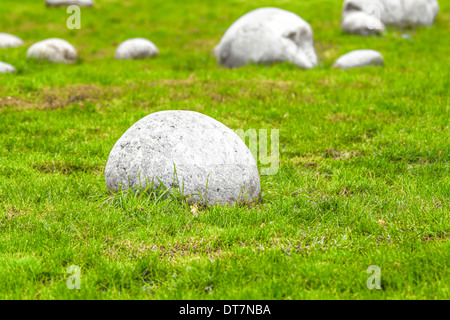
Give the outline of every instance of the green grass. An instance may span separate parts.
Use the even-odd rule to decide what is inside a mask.
[[[441,11],[433,28],[389,29],[384,37],[360,37],[343,34],[339,29],[342,0],[304,1],[173,1],[147,1],[97,0],[94,9],[82,9],[82,30],[67,30],[65,9],[47,9],[40,0],[0,0],[0,31],[16,34],[26,42],[24,47],[0,50],[0,60],[14,65],[19,72],[0,76],[0,299],[450,299],[449,128],[449,58],[450,0],[440,1]],[[201,207],[195,216],[188,205],[175,199],[137,198],[130,194],[108,195],[103,174],[107,157],[115,142],[132,124],[149,113],[170,109],[187,109],[207,114],[233,129],[280,129],[280,171],[274,176],[261,176],[262,202],[250,208]],[[312,70],[301,70],[288,63],[227,70],[218,66],[211,52],[231,23],[249,10],[264,6],[276,6],[295,12],[312,24],[320,66]],[[26,50],[33,42],[52,37],[65,38],[79,50],[80,61],[71,66],[26,60]],[[335,59],[348,51],[365,48],[379,50],[385,57],[385,67],[343,71],[330,68]],[[114,61],[113,54],[118,43],[132,37],[149,37],[160,49],[159,57],[141,61]],[[369,290],[366,286],[369,265],[380,266],[382,290]],[[67,290],[68,266],[81,266],[81,290]],[[402,33],[410,34],[412,40],[402,39]]]

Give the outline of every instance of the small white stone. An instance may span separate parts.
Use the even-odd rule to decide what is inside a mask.
[[[149,40],[142,38],[135,38],[133,39],[129,39],[120,44],[117,49],[114,57],[117,59],[140,59],[149,57],[153,57],[159,54],[159,51],[155,44]]]
[[[248,13],[236,20],[225,33],[220,42],[214,50],[218,63],[230,68],[239,67],[251,63],[257,63],[268,64],[276,62],[290,62],[301,68],[310,69],[317,66],[317,56],[314,47],[312,27],[304,20],[294,13],[278,8],[259,8]]]
[[[378,19],[372,15],[369,15],[362,11],[358,11],[346,15],[343,19],[341,26],[341,29],[346,32],[353,34],[358,34],[364,36],[379,34],[383,33],[385,31],[385,27],[383,23]]]
[[[23,45],[23,41],[18,37],[7,33],[1,33],[0,31],[0,48],[10,48],[17,47]]]
[[[81,7],[92,7],[94,3],[94,0],[46,0],[46,5],[50,7],[58,7],[74,5]]]
[[[0,62],[0,73],[15,73],[16,71],[16,70],[12,65],[2,62]]]
[[[374,50],[355,50],[344,55],[337,59],[334,64],[332,68],[347,69],[358,68],[368,66],[382,66],[384,62],[383,61],[383,56],[378,52]]]
[[[72,63],[76,62],[77,58],[77,52],[75,48],[68,42],[62,39],[53,38],[49,39],[43,40],[34,44],[28,49],[27,54],[27,58],[34,58],[40,60],[47,60],[51,62],[60,63]]]
[[[217,204],[233,204],[237,202],[251,202],[259,197],[261,191],[259,174],[256,162],[252,154],[245,144],[235,132],[216,120],[200,113],[189,111],[174,110],[153,113],[138,121],[126,131],[113,147],[108,159],[105,170],[106,187],[111,191],[116,192],[121,188],[125,190],[140,186],[144,188],[153,182],[155,187],[160,186],[160,180],[169,191],[175,189],[187,196],[191,195],[190,202],[199,202],[210,205]]]
[[[403,39],[412,41],[413,40],[411,36],[408,34],[405,33],[400,36],[403,38]]]

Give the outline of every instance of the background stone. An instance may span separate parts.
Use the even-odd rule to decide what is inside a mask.
[[[17,47],[23,45],[23,41],[18,37],[7,33],[1,33],[0,31],[0,48],[10,48]]]
[[[125,41],[119,45],[115,53],[115,59],[140,59],[149,57],[153,57],[159,54],[159,51],[155,44],[149,40],[142,38],[136,38],[130,39]]]
[[[2,62],[0,62],[0,73],[12,73],[16,72],[16,70],[12,65]]]
[[[47,60],[51,62],[60,63],[72,63],[76,62],[77,58],[77,52],[75,48],[68,42],[62,39],[52,38],[38,42],[34,44],[28,49],[27,54],[27,58],[34,58],[40,60]]]
[[[348,14],[360,11],[373,16],[381,21],[383,24],[388,25],[403,27],[411,24],[419,26],[432,26],[439,10],[439,6],[437,0],[345,0],[344,3],[342,16],[344,21]]]
[[[94,0],[46,0],[46,5],[48,6],[55,7],[68,6],[72,5],[76,5],[80,7],[89,7],[93,6],[94,2]]]
[[[348,14],[344,17],[341,25],[341,29],[346,32],[353,34],[358,34],[364,36],[380,34],[385,31],[385,27],[383,23],[377,18],[372,15],[369,15],[362,11],[358,11],[353,13]]]
[[[246,14],[234,22],[226,32],[218,45],[214,50],[218,63],[230,68],[239,67],[251,63],[267,63],[290,61],[300,68],[311,69],[317,65],[317,56],[314,49],[313,36],[313,32],[311,26],[305,21],[297,15],[288,11],[276,8],[259,8]]]
[[[337,59],[332,68],[349,69],[362,67],[369,66],[379,66],[383,65],[384,61],[383,60],[383,56],[378,52],[374,50],[355,50],[344,55]]]

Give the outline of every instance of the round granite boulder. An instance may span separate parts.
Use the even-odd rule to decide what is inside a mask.
[[[22,45],[23,45],[23,41],[19,38],[16,36],[6,33],[1,33],[0,31],[0,48],[9,48],[18,47]]]
[[[155,44],[149,40],[142,38],[136,38],[130,39],[125,41],[119,45],[115,53],[115,59],[123,59],[125,60],[130,59],[141,59],[155,56],[159,54],[159,51]]]
[[[335,61],[333,68],[346,69],[358,68],[368,66],[382,66],[384,62],[383,57],[380,53],[374,50],[369,50],[356,50],[348,53],[342,56]]]
[[[189,198],[189,202],[198,202],[209,205],[217,204],[222,205],[253,201],[258,199],[261,191],[259,175],[256,162],[252,154],[245,144],[237,134],[221,123],[205,115],[190,111],[162,111],[148,115],[131,126],[115,144],[109,156],[105,170],[106,187],[112,192],[116,192],[120,189],[125,190],[150,187],[157,188],[164,187],[172,192],[176,191]]]
[[[12,65],[2,62],[0,62],[0,73],[12,73],[16,72],[16,70]]]
[[[47,60],[51,62],[60,63],[72,63],[76,62],[77,58],[77,52],[75,48],[68,42],[62,39],[55,38],[51,38],[38,42],[34,44],[28,49],[27,54],[27,58],[34,58],[40,60]]]
[[[314,48],[312,28],[307,22],[294,13],[278,8],[259,8],[246,14],[234,22],[225,33],[220,42],[213,51],[215,55],[218,63],[230,68],[239,67],[251,63],[257,63],[268,64],[276,62],[290,62],[301,68],[310,69],[317,65],[317,56]]]

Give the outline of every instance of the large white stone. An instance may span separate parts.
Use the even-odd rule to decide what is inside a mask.
[[[16,72],[16,70],[12,65],[2,62],[0,62],[0,73],[12,73]]]
[[[153,57],[159,54],[159,51],[155,44],[149,40],[142,38],[136,38],[130,39],[125,41],[119,45],[115,53],[115,59],[140,59],[149,57]]]
[[[27,58],[34,58],[40,60],[47,60],[51,62],[60,63],[72,63],[76,62],[77,58],[77,52],[75,48],[68,42],[62,39],[53,38],[49,39],[43,40],[34,44],[28,49],[27,54]]]
[[[358,68],[368,66],[382,66],[384,62],[383,61],[383,56],[378,52],[374,50],[355,50],[344,55],[337,59],[334,64],[333,68],[347,69]]]
[[[186,195],[191,195],[190,201],[205,203],[209,205],[218,204],[224,205],[239,202],[250,202],[258,198],[261,191],[259,175],[256,162],[252,154],[245,144],[237,134],[221,123],[205,115],[190,111],[163,111],[150,114],[137,122],[127,130],[114,146],[109,156],[105,170],[106,187],[114,193],[120,189],[126,190],[140,186],[144,188],[153,181],[155,187],[160,186],[159,180],[169,189],[176,189]],[[176,176],[173,171],[175,166]]]
[[[364,36],[384,33],[385,29],[385,25],[377,18],[362,11],[356,11],[346,15],[343,19],[341,26],[341,29],[346,32],[353,34],[358,34]]]
[[[94,0],[46,0],[46,5],[50,7],[60,7],[65,6],[76,5],[80,7],[92,7],[94,3]]]
[[[363,12],[374,17],[384,24],[387,25],[402,27],[409,25],[426,26],[430,26],[434,24],[434,21],[439,11],[438,0],[345,0],[344,2],[342,15],[345,22],[347,15],[357,12]]]
[[[262,63],[267,64],[275,62],[281,62],[288,61],[293,63],[300,68],[311,69],[317,65],[317,56],[314,47],[312,27],[304,20],[294,13],[278,8],[259,8],[246,14],[234,22],[226,32],[218,45],[214,50],[218,63],[230,68],[239,67],[251,63]]]
[[[10,48],[17,47],[23,45],[23,41],[18,37],[7,33],[1,33],[0,31],[0,48]]]

